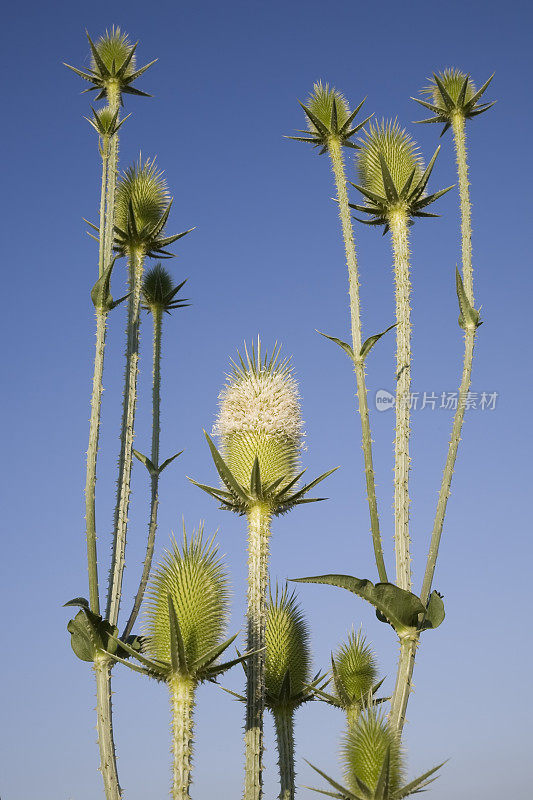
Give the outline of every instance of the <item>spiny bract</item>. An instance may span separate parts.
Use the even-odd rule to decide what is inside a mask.
[[[389,793],[392,797],[403,781],[404,771],[404,760],[399,739],[397,735],[391,728],[386,718],[373,707],[369,707],[361,715],[356,723],[350,728],[345,736],[342,753],[346,781],[350,788],[357,794],[361,793],[356,779],[363,781],[373,792],[380,776],[385,758],[389,752]]]
[[[245,486],[249,486],[255,459],[259,461],[261,480],[267,484],[282,478],[281,486],[288,484],[296,475],[302,447],[303,433],[298,389],[288,359],[278,362],[279,348],[275,348],[271,358],[261,356],[260,342],[256,351],[253,347],[251,356],[246,348],[246,362],[240,357],[240,364],[233,363],[233,368],[220,395],[220,411],[214,427],[214,434],[220,437],[224,459],[236,479]]]
[[[476,87],[469,75],[455,68],[447,68],[436,76],[439,81],[456,106],[460,107],[464,104],[468,103],[476,93]],[[429,85],[421,91],[426,94],[430,94],[436,106],[446,107],[444,102],[442,93],[435,79],[429,79]],[[463,96],[462,91],[466,80],[466,86]],[[457,104],[461,98],[461,105]]]
[[[148,637],[148,650],[157,660],[169,662],[171,648],[168,597],[170,595],[181,631],[187,664],[192,664],[203,655],[221,643],[226,627],[229,609],[229,587],[228,578],[218,555],[218,548],[211,539],[207,544],[203,540],[203,528],[188,541],[185,532],[181,551],[174,540],[171,551],[167,551],[151,582],[146,611],[146,633]]]
[[[434,116],[416,122],[423,123],[443,123],[444,125],[441,135],[445,133],[456,118],[468,119],[483,113],[493,106],[496,101],[490,102],[478,103],[492,80],[493,74],[478,91],[474,83],[468,74],[455,68],[448,68],[441,72],[433,74],[433,79],[429,79],[429,85],[421,91],[432,98],[433,104],[417,98],[411,98],[421,105],[432,112]]]
[[[384,120],[375,124],[370,123],[364,137],[360,138],[361,148],[357,154],[357,165],[360,183],[365,189],[379,196],[387,197],[387,188],[384,182],[381,165],[380,156],[384,159],[398,194],[414,170],[414,175],[411,182],[412,187],[417,184],[424,171],[424,164],[418,146],[405,130],[401,128],[397,121]]]
[[[113,69],[113,62],[116,71],[118,72],[130,55],[133,47],[126,33],[121,32],[120,27],[112,26],[111,30],[106,30],[104,34],[95,42],[95,49],[110,73]],[[135,72],[135,56],[133,54],[126,67],[125,74],[126,78]],[[95,60],[94,55],[91,55],[91,67],[93,71],[98,72],[98,65]]]
[[[289,594],[287,586],[279,595],[277,586],[275,597],[271,596],[266,610],[265,655],[265,675],[267,703],[272,706],[282,693],[282,688],[287,675],[290,682],[290,696],[294,697],[304,692],[310,681],[310,669],[311,659],[308,626],[294,593]],[[291,699],[287,698],[289,705]]]
[[[370,693],[377,679],[377,665],[373,650],[367,643],[365,638],[360,630],[357,635],[353,630],[348,637],[348,641],[340,646],[333,658],[338,678],[341,682],[344,691],[348,696],[351,703],[358,703]]]

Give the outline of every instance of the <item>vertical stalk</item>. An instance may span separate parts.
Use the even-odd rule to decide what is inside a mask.
[[[153,321],[153,372],[152,395],[152,412],[153,416],[152,429],[151,462],[157,468],[159,464],[160,422],[160,406],[162,321],[163,309],[159,306],[152,306],[151,310]],[[132,610],[123,634],[124,638],[130,634],[139,612],[150,573],[154,549],[157,526],[159,472],[151,476],[151,495],[149,528],[146,552],[140,583],[135,598]]]
[[[409,477],[410,463],[409,448],[410,426],[410,380],[411,358],[410,340],[411,334],[410,309],[410,256],[407,226],[407,214],[405,210],[399,209],[391,212],[388,219],[392,237],[394,260],[397,331],[396,378],[397,382],[396,397],[396,423],[395,446],[394,491],[396,578],[397,584],[401,589],[411,590],[411,569],[409,523]]]
[[[109,146],[109,163],[107,184],[106,207],[105,239],[104,252],[104,270],[111,262],[114,239],[115,195],[118,171],[118,159],[119,139],[117,131],[110,139]],[[114,83],[110,83],[107,87],[107,97],[110,110],[113,114],[119,111],[121,100],[120,87]],[[117,124],[119,120],[119,113],[117,116]]]
[[[350,304],[352,344],[355,359],[354,366],[356,376],[357,394],[362,432],[362,445],[364,457],[366,485],[374,553],[380,581],[387,582],[387,574],[383,554],[378,513],[372,451],[372,444],[366,386],[364,363],[359,357],[362,344],[358,267],[346,185],[346,179],[341,145],[337,137],[331,136],[328,145],[335,180],[348,274]]]
[[[412,677],[419,638],[418,633],[411,636],[407,636],[400,638],[400,653],[397,672],[396,681],[391,702],[391,709],[389,719],[391,726],[401,735],[405,721],[406,712],[409,696],[412,690]]]
[[[169,680],[169,686],[171,698],[172,716],[172,753],[173,759],[171,796],[173,800],[190,800],[189,790],[191,781],[192,747],[193,735],[193,717],[195,684],[192,679],[175,673]]]
[[[120,606],[122,583],[125,560],[125,551],[128,517],[135,415],[137,396],[137,383],[139,352],[140,306],[142,277],[145,254],[142,247],[135,247],[129,254],[129,280],[131,292],[128,307],[127,339],[125,380],[121,434],[121,448],[119,460],[119,473],[114,522],[114,533],[112,562],[109,579],[109,589],[106,616],[112,625],[116,625]]]
[[[247,663],[246,717],[245,732],[245,777],[244,800],[261,800],[262,796],[263,717],[265,701],[265,660],[266,594],[268,578],[268,566],[271,511],[268,506],[259,503],[248,510],[248,596],[247,619],[247,649],[253,652]]]
[[[422,602],[426,603],[430,594],[445,516],[465,413],[467,396],[470,387],[476,332],[476,327],[470,327],[465,332],[465,345],[462,375],[459,391],[458,403],[453,422],[452,430],[437,505],[421,593]],[[456,113],[452,119],[459,184],[461,223],[463,285],[469,302],[474,308],[472,253],[471,205],[470,201],[465,134],[465,120],[461,113]]]
[[[98,741],[100,752],[101,771],[107,800],[121,800],[122,792],[118,779],[112,723],[111,678],[111,671],[112,663],[105,655],[97,655],[93,666],[96,678],[97,696],[97,723]]]
[[[294,747],[294,712],[292,708],[275,709],[273,713],[275,724],[278,752],[279,757],[278,761],[280,777],[280,791],[279,800],[294,800],[295,796],[295,770]]]

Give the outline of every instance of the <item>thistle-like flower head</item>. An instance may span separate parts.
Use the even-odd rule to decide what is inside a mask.
[[[143,163],[140,156],[138,162],[127,169],[117,185],[115,207],[115,248],[120,254],[135,248],[141,248],[146,255],[169,257],[173,255],[165,250],[166,246],[184,236],[188,231],[168,237],[162,236],[170,211],[172,201],[163,172],[158,169],[154,159],[148,159]]]
[[[361,147],[357,155],[357,162],[360,184],[351,184],[365,196],[366,205],[350,204],[350,206],[371,216],[372,220],[360,220],[372,225],[384,225],[387,230],[390,215],[397,211],[404,211],[410,218],[415,217],[438,216],[421,210],[451,189],[450,187],[428,196],[424,192],[440,148],[437,149],[426,169],[417,145],[405,130],[401,128],[396,120],[383,121],[374,125],[370,124],[364,136],[360,138]]]
[[[276,585],[275,596],[270,595],[266,611],[265,658],[266,703],[272,710],[279,707],[294,708],[313,697],[310,687],[311,679],[310,673],[311,657],[308,626],[294,593],[289,593],[287,585],[280,594]]]
[[[245,359],[238,354],[238,363],[232,361],[232,368],[220,396],[220,410],[213,431],[221,443],[221,454],[215,447],[210,437],[206,434],[213,458],[225,489],[215,489],[197,484],[222,502],[223,508],[245,513],[253,505],[261,502],[269,506],[272,513],[282,513],[294,505],[311,500],[303,497],[311,487],[327,476],[329,472],[295,492],[291,492],[303,473],[297,474],[303,442],[302,420],[298,390],[289,359],[280,360],[280,348],[275,346],[271,356],[261,354],[261,344],[258,338],[257,349],[253,345],[251,354],[245,346]]]
[[[176,298],[177,293],[184,285],[186,281],[181,282],[178,286],[175,284],[169,272],[159,262],[145,274],[142,287],[142,292],[145,308],[153,313],[155,311],[170,313],[174,309],[185,307],[189,305],[184,298]]]
[[[101,137],[109,138],[115,134],[126,120],[131,116],[131,113],[118,122],[118,110],[114,112],[108,105],[100,110],[95,110],[92,106],[91,109],[93,115],[92,119],[84,117]]]
[[[94,44],[87,32],[91,53],[91,68],[86,71],[80,70],[68,64],[66,66],[92,85],[87,91],[99,91],[96,99],[98,100],[110,95],[114,91],[118,92],[120,96],[125,93],[143,96],[150,96],[132,86],[133,82],[145,72],[157,59],[136,70],[135,53],[138,43],[131,44],[126,33],[122,32],[119,27],[112,26],[111,30],[107,30]]]
[[[472,118],[486,111],[494,105],[496,101],[478,104],[478,102],[488,87],[494,76],[494,72],[478,91],[469,74],[455,68],[448,68],[438,74],[434,74],[427,87],[422,89],[422,93],[430,96],[432,103],[416,98],[411,98],[432,112],[433,116],[416,122],[421,123],[443,123],[444,127],[441,133],[441,137],[450,126],[455,116],[467,119]]]
[[[346,643],[342,644],[332,658],[333,670],[333,680],[337,696],[341,702],[347,698],[350,704],[362,704],[374,689],[378,674],[375,654],[360,630],[356,635],[353,629]]]
[[[328,149],[331,138],[337,139],[341,145],[358,150],[358,145],[350,140],[364,125],[369,120],[371,115],[356,126],[352,127],[353,120],[363,105],[364,100],[358,105],[354,112],[350,112],[349,106],[343,95],[337,89],[319,81],[313,85],[313,90],[305,104],[300,103],[307,117],[308,132],[300,129],[299,133],[311,133],[311,137],[294,136],[289,138],[294,140],[307,142],[321,148],[320,154],[325,153]]]

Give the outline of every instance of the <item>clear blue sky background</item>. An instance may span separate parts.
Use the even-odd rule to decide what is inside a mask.
[[[95,328],[89,294],[96,273],[96,250],[81,217],[96,219],[100,169],[95,137],[82,117],[90,109],[80,81],[60,63],[88,64],[85,26],[95,37],[114,22],[140,40],[139,60],[160,59],[138,84],[155,99],[128,98],[120,153],[123,167],[139,154],[157,155],[175,197],[169,231],[197,226],[169,265],[177,280],[187,277],[193,306],[165,320],[162,453],[186,452],[162,477],[158,553],[182,523],[218,529],[234,585],[232,631],[243,627],[246,556],[243,519],[228,515],[184,479],[216,480],[201,430],[212,425],[228,359],[244,341],[260,333],[265,343],[282,342],[298,373],[308,436],[305,462],[311,475],[341,464],[327,485],[328,503],[297,510],[274,523],[272,575],[277,578],[337,570],[374,579],[352,371],[342,352],[313,332],[316,328],[347,339],[349,332],[346,273],[328,161],[306,146],[282,138],[305,125],[299,105],[318,78],[334,83],[354,105],[367,95],[367,113],[397,117],[417,136],[427,159],[437,146],[437,126],[411,126],[420,115],[412,100],[433,70],[455,65],[470,72],[478,85],[496,71],[488,96],[499,104],[468,126],[473,208],[476,298],[483,312],[472,391],[498,392],[496,409],[469,411],[434,585],[445,594],[447,618],[440,630],[423,635],[406,731],[411,776],[449,757],[431,796],[438,800],[525,798],[530,780],[530,633],[531,513],[531,372],[529,310],[531,299],[531,130],[530,75],[531,5],[525,2],[279,2],[61,2],[49,3],[11,3],[3,15],[2,235],[3,293],[3,521],[2,800],[90,800],[103,795],[96,757],[93,675],[70,651],[65,600],[87,592],[82,492]],[[419,221],[412,230],[414,350],[414,390],[438,393],[457,389],[462,351],[454,285],[454,267],[460,258],[457,194],[452,191],[439,202],[440,219]],[[118,668],[114,685],[120,776],[129,800],[166,797],[169,783],[169,721],[165,688]],[[209,685],[199,691],[194,797],[239,797],[242,777],[242,708],[226,694]],[[377,650],[387,692],[392,688],[397,648],[392,632],[358,598],[328,587],[308,586],[298,590],[312,627],[316,667],[327,668],[330,651],[361,622]],[[412,522],[415,586],[419,588],[451,420],[450,410],[413,412]],[[124,308],[112,314],[106,365],[98,507],[102,562],[109,556],[124,340]],[[370,335],[394,321],[390,242],[375,230],[357,225],[365,334]],[[303,757],[340,776],[337,751],[344,720],[331,708],[312,703],[298,714],[298,783],[316,782]],[[373,411],[372,420],[385,545],[392,568],[391,504],[393,415]],[[125,607],[137,583],[147,520],[147,475],[138,464],[134,474]],[[391,335],[376,347],[369,361],[369,392],[393,388],[394,342]],[[142,352],[137,447],[148,450],[150,389],[149,322]],[[452,141],[447,135],[431,181],[434,191],[456,181]],[[277,796],[276,755],[268,720],[266,798]],[[124,294],[123,265],[114,278],[114,296]],[[236,670],[226,684],[239,689],[243,676]]]

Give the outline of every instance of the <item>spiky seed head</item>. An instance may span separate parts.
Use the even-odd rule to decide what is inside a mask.
[[[337,112],[338,128],[342,127],[350,115],[349,105],[341,92],[327,83],[323,84],[320,80],[314,84],[312,92],[307,99],[305,105],[318,119],[328,130],[330,130],[333,106],[333,102],[335,99]],[[307,118],[308,129],[314,134],[321,133],[309,118]]]
[[[220,438],[222,454],[229,468],[237,480],[244,486],[249,486],[254,462],[258,458],[262,483],[266,485],[279,479],[283,479],[281,486],[286,485],[296,476],[303,444],[303,426],[298,389],[289,359],[279,360],[279,348],[275,348],[271,358],[266,354],[262,358],[260,340],[256,348],[252,347],[251,355],[245,345],[245,360],[239,355],[240,364],[235,363],[219,396],[221,406],[212,432]]]
[[[380,156],[384,159],[396,188],[399,192],[414,170],[414,175],[411,185],[415,186],[421,178],[424,171],[424,163],[417,144],[405,130],[401,128],[396,120],[383,120],[379,123],[370,123],[360,139],[361,147],[357,154],[357,166],[359,178],[362,187],[382,197],[386,197],[387,193],[383,177]]]
[[[150,232],[159,222],[171,199],[167,184],[162,171],[158,170],[155,159],[148,159],[143,163],[140,156],[138,162],[127,168],[117,185],[116,196],[116,224],[122,231],[127,231],[130,226],[130,206],[133,210],[134,222],[138,240],[142,240],[143,232]]]
[[[142,291],[144,300],[147,306],[158,306],[162,308],[165,306],[166,298],[172,293],[175,288],[173,280],[169,272],[159,263],[158,263],[147,272],[143,280]]]
[[[357,784],[356,777],[363,781],[374,792],[388,749],[390,754],[390,796],[394,796],[394,792],[401,786],[404,778],[404,759],[399,738],[390,726],[385,716],[374,707],[370,706],[359,717],[356,723],[350,727],[345,736],[342,752],[342,757],[345,773],[345,777],[349,787],[359,795],[360,790]]]
[[[495,102],[479,102],[495,75],[491,75],[478,91],[469,74],[455,68],[447,68],[441,72],[433,74],[433,78],[429,80],[429,85],[420,91],[429,97],[433,103],[417,98],[411,98],[431,112],[433,116],[416,122],[423,123],[443,123],[442,136],[451,125],[456,123],[460,119],[469,119],[483,113],[493,106]]]
[[[127,34],[121,31],[120,27],[113,26],[110,30],[106,30],[104,34],[95,42],[95,47],[99,55],[109,72],[113,72],[113,61],[115,66],[115,71],[118,72],[130,54],[133,46],[131,43]],[[125,71],[124,77],[127,78],[135,72],[135,55],[133,55]],[[91,67],[93,71],[99,72],[98,66],[92,54],[91,59]]]
[[[357,634],[352,630],[346,643],[342,644],[334,655],[334,660],[337,673],[346,693],[352,703],[357,703],[368,696],[377,680],[378,670],[375,655],[371,647],[366,641],[365,637],[360,630]]]
[[[311,657],[308,626],[294,592],[289,593],[287,585],[280,594],[277,589],[274,597],[270,595],[266,611],[265,654],[265,677],[267,697],[270,699],[279,697],[286,674],[289,673],[291,695],[297,695],[303,692],[310,681]]]
[[[470,76],[458,69],[454,68],[447,68],[436,75],[457,108],[468,104],[477,91],[475,85]],[[429,94],[437,107],[446,108],[446,104],[440,89],[434,78],[429,80],[429,85],[421,91],[425,94]],[[466,90],[461,104],[458,103],[464,83],[467,78]]]
[[[117,120],[117,114],[108,106],[100,109],[96,112],[94,112],[96,126],[99,133],[103,136],[111,136],[115,131]],[[93,124],[92,120],[90,124]]]
[[[170,594],[183,638],[187,664],[191,664],[197,659],[222,642],[226,627],[229,610],[229,584],[226,572],[218,555],[218,548],[212,539],[204,543],[202,527],[188,539],[184,529],[182,549],[173,541],[156,570],[148,592],[145,616],[145,629],[148,639],[148,650],[157,659],[170,662],[170,630],[168,600]]]

